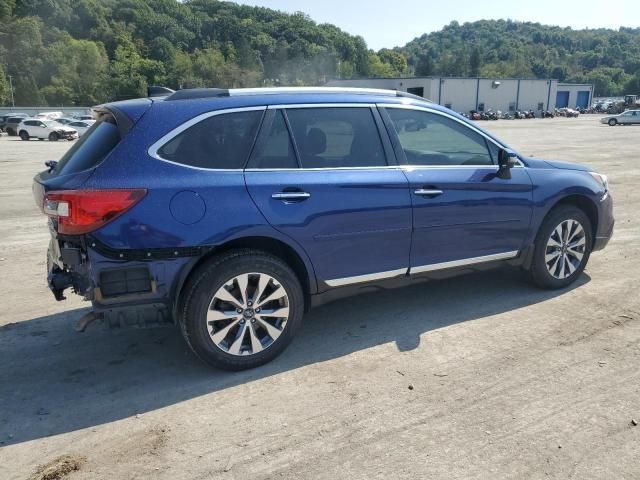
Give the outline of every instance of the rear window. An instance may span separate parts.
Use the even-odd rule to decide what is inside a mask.
[[[79,172],[93,167],[100,163],[119,142],[121,138],[119,130],[116,124],[110,119],[96,122],[67,152],[60,160],[56,166],[53,173],[56,175],[64,175]]]
[[[251,149],[263,114],[262,110],[240,112],[220,114],[209,117],[195,124],[177,135],[161,147],[157,153],[161,158],[178,163],[194,167],[212,169],[243,169]]]

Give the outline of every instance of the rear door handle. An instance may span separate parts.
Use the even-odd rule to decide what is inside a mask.
[[[311,196],[308,192],[297,191],[295,192],[279,192],[271,194],[273,199],[287,201],[302,201],[307,199]]]
[[[438,189],[426,189],[422,188],[424,189],[418,189],[414,191],[414,194],[422,196],[437,196],[443,194],[443,191]]]

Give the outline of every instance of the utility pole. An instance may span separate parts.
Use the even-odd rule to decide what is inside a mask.
[[[12,76],[10,75],[8,75],[9,80],[10,84],[11,93],[12,109],[15,109],[14,93],[12,81]]]

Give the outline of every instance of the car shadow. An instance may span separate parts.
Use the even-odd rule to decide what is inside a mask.
[[[227,388],[340,357],[378,345],[394,342],[401,352],[419,347],[423,333],[458,323],[470,321],[535,304],[566,293],[569,289],[554,291],[539,290],[524,282],[520,273],[509,268],[433,282],[421,283],[401,289],[380,291],[333,302],[310,312],[298,336],[282,355],[267,365],[248,371],[232,373],[215,370],[202,365],[189,351],[177,328],[113,331],[94,326],[83,333],[76,333],[72,327],[87,308],[13,323],[0,328],[0,447],[103,424],[160,408]],[[576,288],[591,280],[585,273],[571,288]]]

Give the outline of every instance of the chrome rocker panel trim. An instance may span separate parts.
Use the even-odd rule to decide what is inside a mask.
[[[494,261],[511,259],[517,257],[520,251],[512,251],[507,252],[458,260],[420,266],[410,268],[410,274],[420,273],[464,266],[488,262]]]
[[[467,258],[459,260],[445,262],[395,270],[334,279],[324,281],[329,287],[336,287],[391,278],[403,275],[409,275],[471,265],[488,262],[512,259],[519,255],[520,251],[511,251],[501,253],[483,256]]]

